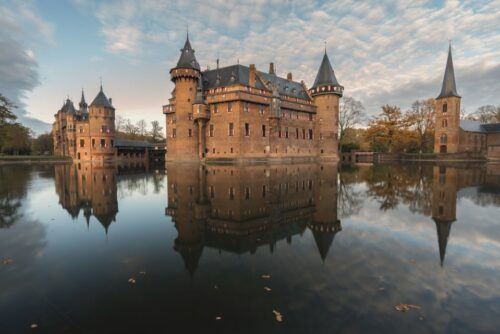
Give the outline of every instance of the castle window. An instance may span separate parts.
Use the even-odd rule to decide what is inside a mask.
[[[309,140],[311,140],[313,139],[313,130],[311,129],[307,130],[309,131],[309,138],[308,136]]]
[[[172,122],[170,123],[175,124],[176,124],[176,115],[173,115],[172,118]]]
[[[176,128],[172,129],[172,138],[176,138],[176,129],[174,129]]]
[[[263,185],[262,190],[262,197],[266,197],[267,189],[266,185]]]
[[[444,103],[442,107],[442,112],[445,113],[447,112],[447,103]]]
[[[250,123],[245,123],[245,136],[249,136],[250,135],[249,124]]]
[[[105,139],[101,139],[100,142],[100,146],[101,148],[106,146]]]
[[[306,137],[306,133],[305,129],[302,129],[302,139],[305,139]]]
[[[214,186],[210,186],[210,196],[211,198],[215,198],[215,191]]]
[[[282,136],[282,131],[281,126],[278,131],[278,137],[281,138]]]
[[[209,137],[214,137],[214,124],[210,124],[209,131]]]
[[[264,113],[264,106],[262,105],[261,104],[259,108],[259,112],[262,116]]]
[[[262,137],[266,137],[266,126],[264,125],[262,125]]]
[[[83,127],[80,126],[79,131],[81,133],[83,133]]]
[[[243,111],[245,112],[249,112],[249,109],[248,102],[243,102]]]
[[[212,153],[215,154],[216,152],[215,148],[213,148]],[[214,170],[214,172],[215,172],[215,171]]]
[[[235,194],[234,187],[230,187],[229,190],[229,198],[230,200],[234,200]]]
[[[447,119],[443,119],[442,122],[442,127],[447,127]]]
[[[108,132],[109,132],[107,126],[106,125],[102,125],[101,128],[101,132],[105,133]]]
[[[230,149],[230,153],[234,153],[234,151],[232,147]]]
[[[299,139],[299,130],[300,129],[296,128],[296,139]]]
[[[92,147],[95,148],[95,140],[96,139],[92,138]]]
[[[313,121],[313,114],[309,114],[309,121]]]
[[[214,104],[213,110],[214,114],[218,113],[218,105],[216,104]]]
[[[228,104],[228,112],[232,112],[232,104],[230,101]]]
[[[193,114],[192,113],[188,113],[188,120],[191,120],[189,121],[193,120]]]
[[[251,188],[247,187],[245,189],[245,199],[248,200],[250,199],[250,189]]]
[[[447,136],[446,134],[442,134],[440,138],[441,145],[442,144],[447,144]]]
[[[188,137],[192,137],[192,129],[188,129]]]
[[[114,141],[115,140],[111,139],[111,147],[114,147]]]
[[[285,127],[285,138],[289,138],[289,134],[288,127]]]
[[[234,123],[229,123],[228,128],[228,132],[229,136],[234,136]]]

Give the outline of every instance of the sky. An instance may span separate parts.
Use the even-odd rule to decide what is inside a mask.
[[[292,72],[294,79],[312,85],[322,58],[325,45],[338,81],[345,87],[344,94],[361,100],[370,118],[377,115],[384,104],[398,105],[405,111],[414,100],[436,97],[439,93],[444,72],[449,40],[452,40],[453,56],[458,91],[462,98],[462,105],[468,114],[484,104],[500,105],[500,0],[468,1],[395,0],[365,1],[348,0],[332,1],[257,0],[241,1],[219,0],[209,1],[111,0],[107,1],[85,0],[0,0],[0,92],[18,105],[17,113],[22,120],[52,123],[54,115],[68,96],[77,104],[83,88],[88,104],[96,96],[101,80],[107,97],[112,97],[117,114],[129,119],[164,122],[161,105],[167,104],[173,85],[169,78],[169,71],[176,63],[189,25],[189,36],[198,61],[203,69],[215,67],[216,59],[220,57],[220,66],[235,64],[256,64],[258,70],[267,71],[269,62],[274,62],[278,75],[286,77],[286,73]]]

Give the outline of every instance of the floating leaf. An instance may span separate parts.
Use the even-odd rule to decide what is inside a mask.
[[[270,288],[266,286],[265,288],[264,286],[264,290],[268,291],[269,293],[271,290],[271,288]]]
[[[142,275],[146,275],[146,272],[144,271],[140,271],[140,273],[138,274]]]
[[[281,313],[279,311],[275,310],[273,310],[274,316],[275,314],[276,321],[281,322],[283,321],[283,317]]]
[[[261,276],[262,279],[267,279],[271,278],[271,275],[266,274],[264,274],[262,275]]]
[[[7,258],[3,259],[2,263],[5,265],[8,265],[13,263],[13,260],[10,258]]]
[[[215,320],[220,320],[223,318],[220,316],[216,316]]]
[[[135,278],[129,278],[128,283],[133,284],[137,283],[136,282]]]
[[[420,306],[412,304],[405,304],[401,303],[394,306],[394,308],[398,311],[403,312],[407,312],[411,309],[420,309]]]
[[[32,324],[31,324],[30,328],[34,329],[38,328],[38,324],[34,323]]]

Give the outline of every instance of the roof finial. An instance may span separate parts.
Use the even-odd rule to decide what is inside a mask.
[[[189,39],[189,26],[190,25],[186,24],[186,37],[188,41]]]
[[[326,54],[327,41],[325,39],[324,44],[324,53]]]
[[[100,77],[100,91],[102,92],[103,91],[102,82],[102,77]]]

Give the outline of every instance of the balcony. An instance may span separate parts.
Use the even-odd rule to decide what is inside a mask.
[[[175,113],[175,105],[164,105],[163,108],[163,112],[164,114],[168,114]]]
[[[205,105],[198,104],[193,106],[193,118],[195,121],[200,120],[209,120],[211,116],[209,108]]]

